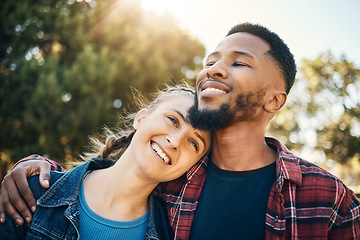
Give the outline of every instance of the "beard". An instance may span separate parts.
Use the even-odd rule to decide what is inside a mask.
[[[191,125],[195,128],[202,130],[209,131],[214,131],[228,127],[234,123],[238,122],[247,121],[253,120],[255,116],[257,107],[258,109],[261,105],[266,92],[265,88],[254,93],[253,92],[240,94],[236,97],[235,106],[231,107],[229,103],[225,103],[221,105],[219,109],[212,110],[208,109],[199,109],[198,97],[196,92],[194,105],[188,110],[188,114],[190,121]]]

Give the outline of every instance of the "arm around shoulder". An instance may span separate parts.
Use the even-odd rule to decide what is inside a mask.
[[[3,210],[5,209],[12,218],[17,220],[19,225],[23,224],[24,218],[29,224],[31,221],[31,212],[35,211],[36,206],[34,197],[30,189],[27,181],[27,177],[39,175],[41,185],[46,188],[49,186],[50,176],[50,170],[65,171],[60,165],[53,161],[38,155],[31,155],[17,162],[11,171],[5,176],[1,187],[0,202],[0,216],[1,222],[5,222],[6,216]]]
[[[26,161],[33,160],[42,160],[46,161],[50,164],[51,170],[56,171],[66,171],[62,166],[55,161],[53,160],[48,159],[40,155],[34,154],[20,160],[14,165],[13,169],[19,164]]]
[[[25,239],[30,226],[30,224],[24,225],[26,224],[19,225],[16,218],[16,220],[15,220],[11,218],[13,217],[6,212],[5,213],[5,222],[2,224],[0,224],[0,235],[1,239],[5,239],[10,240],[14,239],[15,240],[21,239]],[[47,191],[47,188],[42,187],[42,186],[39,181],[39,177],[33,176],[29,178],[28,177],[28,181],[29,187],[32,192],[36,201],[38,199]],[[54,177],[52,174],[53,181],[54,181],[59,177]],[[65,174],[63,173],[58,173],[58,175],[61,174]]]

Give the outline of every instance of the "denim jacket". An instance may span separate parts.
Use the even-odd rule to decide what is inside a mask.
[[[20,226],[15,223],[7,213],[6,215],[6,222],[0,225],[0,239],[8,240],[17,239],[27,239],[31,240],[42,239],[64,239],[68,240],[79,239],[79,192],[82,180],[88,170],[95,170],[109,167],[113,165],[114,161],[106,159],[91,159],[86,163],[73,169],[66,173],[53,171],[51,172],[50,185],[49,189],[44,189],[39,183],[38,176],[29,178],[29,184],[37,202],[37,208],[33,215],[32,223],[28,226]],[[168,217],[163,203],[156,196],[149,196],[149,219],[146,233],[144,239],[165,239],[172,239],[173,231],[169,223]]]

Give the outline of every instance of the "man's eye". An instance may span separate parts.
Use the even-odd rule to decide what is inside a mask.
[[[209,67],[215,64],[215,62],[207,62],[205,66],[205,67]]]
[[[234,61],[233,66],[248,66],[248,65],[241,62],[235,62]]]
[[[175,117],[169,116],[170,117],[166,117],[176,126],[174,127],[178,127],[179,126],[179,122],[178,121]]]
[[[192,144],[196,151],[198,151],[199,147],[196,141],[192,140],[190,140],[188,141]]]

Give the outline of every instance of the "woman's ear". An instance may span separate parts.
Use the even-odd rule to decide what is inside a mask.
[[[141,122],[145,119],[148,113],[148,110],[146,109],[142,109],[138,111],[135,117],[133,124],[134,129],[137,130],[138,130],[139,127]]]
[[[287,99],[287,95],[286,93],[281,91],[277,91],[268,102],[265,103],[264,107],[265,111],[272,113],[275,113],[281,109],[285,104]]]

